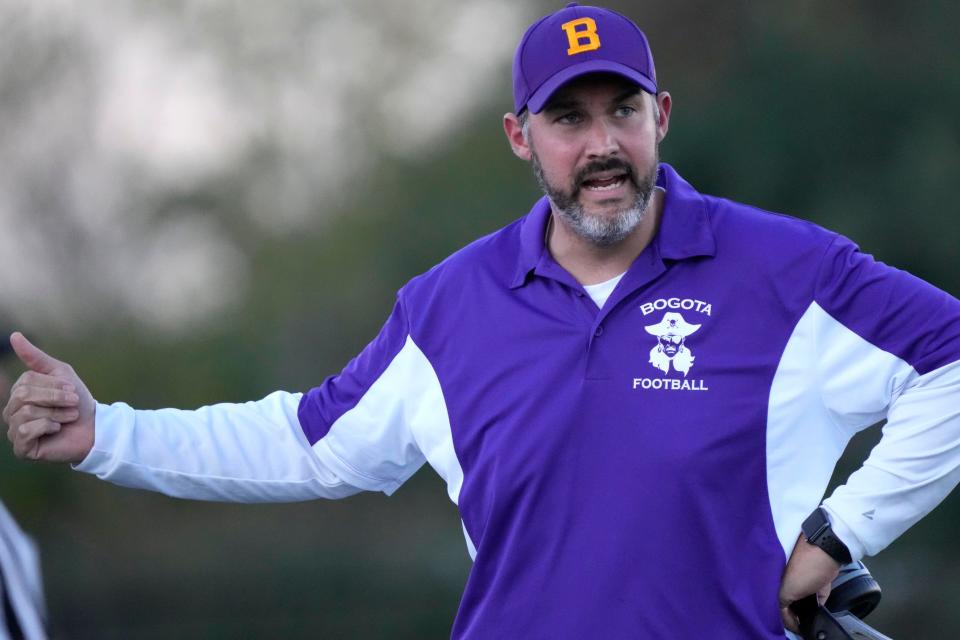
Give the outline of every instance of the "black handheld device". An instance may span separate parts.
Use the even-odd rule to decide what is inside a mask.
[[[794,603],[792,608],[799,618],[801,635],[804,640],[893,640],[866,624],[861,620],[875,609],[880,600],[881,591],[878,583],[861,562],[852,562],[841,567],[840,573],[831,585],[831,593],[824,607],[818,604],[816,596],[812,595]]]

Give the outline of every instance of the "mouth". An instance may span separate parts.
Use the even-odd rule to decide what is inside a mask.
[[[602,174],[596,174],[585,179],[580,182],[582,188],[589,191],[596,192],[612,191],[624,185],[629,179],[629,174],[624,170],[619,172],[606,172]]]

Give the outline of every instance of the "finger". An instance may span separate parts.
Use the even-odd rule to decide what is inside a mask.
[[[76,391],[75,385],[71,382],[62,377],[40,373],[30,370],[22,374],[13,386],[14,388],[23,385],[61,389],[67,391]]]
[[[79,418],[79,409],[75,407],[69,407],[63,408],[57,407],[53,408],[30,404],[22,406],[13,416],[15,423],[23,423],[43,418],[49,419],[61,424],[73,422]]]
[[[22,385],[12,390],[10,398],[3,412],[4,421],[10,424],[13,416],[25,406],[31,404],[46,407],[75,407],[79,405],[79,397],[75,392],[41,387],[34,387]]]
[[[73,384],[61,378],[31,371],[24,372],[10,390],[7,405],[4,407],[2,415],[4,420],[8,422],[11,416],[18,408],[20,403],[17,399],[17,393],[24,393],[15,391],[20,387],[27,386],[45,387],[53,389],[59,389],[68,392],[75,392],[77,387]]]
[[[826,585],[817,592],[817,599],[819,605],[824,606],[829,597],[833,583],[829,583]]]
[[[24,406],[31,404],[46,407],[78,407],[79,399],[77,392],[45,387],[37,387],[26,385],[21,385],[12,391],[10,402],[8,404],[8,414],[13,415]]]
[[[789,606],[781,606],[781,615],[783,624],[786,629],[796,633],[800,633],[799,624],[799,619]]]
[[[31,370],[46,374],[51,374],[66,367],[67,365],[49,355],[34,345],[20,332],[14,332],[10,337],[10,343],[20,360]]]
[[[39,458],[39,439],[44,436],[60,432],[61,424],[45,418],[41,418],[19,425],[14,436],[14,452],[16,457],[35,460]]]

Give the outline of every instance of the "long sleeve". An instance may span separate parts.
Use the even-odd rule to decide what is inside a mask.
[[[302,394],[276,392],[259,401],[236,404],[218,404],[191,411],[174,409],[136,410],[123,403],[97,405],[95,443],[92,452],[75,468],[119,485],[156,491],[175,497],[236,502],[294,501],[318,498],[341,498],[360,491],[323,466],[311,450],[297,420],[297,411]]]
[[[287,501],[343,497],[365,490],[392,493],[429,458],[456,494],[462,475],[452,450],[449,422],[436,373],[411,338],[400,301],[376,338],[340,372],[305,394],[276,392],[257,402],[212,405],[193,411],[170,409],[140,411],[121,403],[97,406],[94,450],[76,468],[120,485],[151,490],[178,497],[239,502]]]
[[[849,434],[886,417],[882,438],[862,467],[824,502],[836,531],[856,558],[877,553],[939,504],[960,480],[960,301],[905,272],[888,267],[859,252],[853,244],[841,238],[830,247],[822,265],[816,301],[834,322],[824,322],[819,337],[819,374],[823,402],[835,425]]]

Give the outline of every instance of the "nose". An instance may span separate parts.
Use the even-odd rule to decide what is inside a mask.
[[[616,155],[619,149],[619,143],[616,137],[614,128],[603,118],[596,118],[592,124],[588,132],[588,138],[586,152],[587,156],[592,159],[609,157]]]

